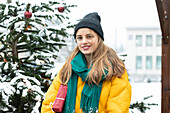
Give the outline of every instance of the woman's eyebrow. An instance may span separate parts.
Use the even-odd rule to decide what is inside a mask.
[[[85,34],[88,35],[94,35],[90,33],[91,34]]]
[[[76,37],[78,36],[82,36],[80,35],[76,35]]]

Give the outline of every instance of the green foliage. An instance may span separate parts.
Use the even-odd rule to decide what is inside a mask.
[[[156,106],[159,104],[153,103],[146,103],[142,101],[143,102],[138,102],[137,100],[137,102],[130,105],[130,109],[138,109],[141,113],[145,113],[147,109],[150,109],[149,105],[150,106]],[[152,97],[153,96],[147,96],[149,97],[144,97],[143,101],[144,100],[146,100]],[[133,110],[132,113],[134,113]]]
[[[11,112],[22,113],[31,113],[32,110],[36,103],[36,100],[34,99],[36,96],[36,94],[32,93],[32,92],[31,90],[26,93],[28,93],[27,96],[23,97],[22,95],[23,91],[23,89],[17,89],[17,91],[15,92],[14,93],[11,97],[10,95],[9,102],[9,104],[15,108],[16,108],[14,112],[14,110],[11,110]],[[17,94],[17,92],[18,92],[20,93]]]
[[[41,96],[43,95],[41,91],[46,92],[49,86],[51,75],[52,74],[47,71],[54,67],[54,63],[53,59],[57,58],[58,51],[64,46],[66,45],[65,42],[66,38],[68,38],[69,34],[67,31],[68,28],[72,28],[74,27],[69,20],[68,13],[70,13],[70,7],[77,7],[74,5],[67,5],[67,3],[60,3],[53,0],[46,1],[39,4],[26,4],[18,1],[12,4],[0,4],[0,65],[0,85],[6,82],[10,84],[9,89],[13,92],[10,94],[3,89],[0,89],[0,112],[28,113],[32,111],[37,101],[36,99],[38,95]],[[25,11],[28,11],[32,13],[32,17],[28,19],[24,16]],[[66,9],[63,13],[58,12],[57,7],[62,6]],[[36,91],[37,86],[42,90]],[[22,83],[24,85],[21,87],[17,87]],[[8,97],[7,100],[2,97],[4,96]]]

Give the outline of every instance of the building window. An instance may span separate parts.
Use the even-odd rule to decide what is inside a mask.
[[[160,35],[156,35],[156,46],[161,46],[162,40],[162,36]]]
[[[136,56],[136,69],[142,69],[142,56]]]
[[[146,56],[146,69],[152,69],[152,56]]]
[[[153,43],[152,39],[152,35],[146,35],[146,46],[152,46],[152,41]]]
[[[156,59],[156,67],[157,69],[161,69],[161,56],[157,56]]]
[[[137,47],[141,47],[142,45],[142,35],[136,35],[136,45]]]
[[[129,40],[133,40],[133,35],[129,35],[128,38]]]

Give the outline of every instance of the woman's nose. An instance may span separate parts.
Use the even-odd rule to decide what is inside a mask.
[[[83,38],[82,42],[85,43],[87,43],[87,39],[85,38]]]

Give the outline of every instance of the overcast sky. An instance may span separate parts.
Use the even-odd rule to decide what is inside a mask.
[[[158,17],[155,0],[104,0],[68,0],[72,3],[78,4],[78,7],[73,10],[72,9],[73,17],[76,18],[82,17],[87,13],[96,11],[97,12],[101,15],[102,19],[102,24],[104,24],[104,26],[109,26],[111,25],[115,27],[119,27],[138,26],[159,26],[158,21],[159,23]]]
[[[130,27],[160,27],[157,10],[155,0],[69,0],[71,3],[79,5],[76,7],[78,8],[73,8],[71,15],[71,17],[72,19],[81,18],[88,13],[93,12],[98,12],[101,17],[101,23],[103,27],[105,38],[105,43],[106,43],[110,46],[114,47],[115,43],[115,36],[117,36],[117,46],[120,46],[121,44],[125,44],[125,40],[124,42],[122,41],[126,39],[125,28]],[[117,31],[117,33],[114,32]]]

